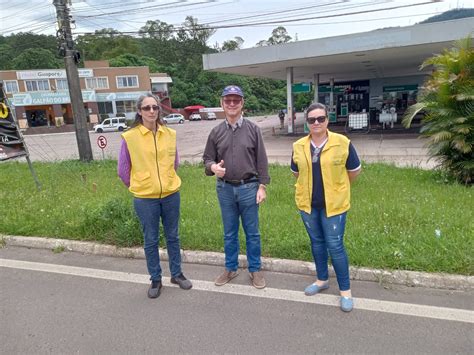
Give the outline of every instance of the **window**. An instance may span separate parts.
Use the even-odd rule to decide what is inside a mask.
[[[136,101],[132,100],[128,100],[130,101],[116,101],[116,105],[117,113],[134,112],[136,111]]]
[[[25,80],[25,83],[26,91],[50,91],[49,82],[47,79],[41,79],[39,80]]]
[[[113,113],[113,109],[112,102],[99,102],[97,103],[98,107],[98,110],[100,114],[109,114]]]
[[[8,93],[15,93],[19,92],[18,86],[18,82],[15,80],[10,81],[6,80],[5,82],[4,80],[4,84],[5,92]]]
[[[95,89],[107,89],[109,88],[108,79],[107,77],[94,77],[92,78],[86,78],[85,83],[86,81],[86,88],[90,90]]]
[[[152,83],[151,85],[152,89],[152,92],[166,92],[167,90],[167,84],[165,83]]]
[[[118,76],[116,77],[117,83],[117,87],[120,88],[138,87],[138,76]]]
[[[68,84],[67,79],[56,79],[56,90],[59,91],[67,91],[68,89]]]

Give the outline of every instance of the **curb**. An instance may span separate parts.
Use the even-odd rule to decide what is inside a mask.
[[[377,282],[383,284],[389,284],[442,289],[470,291],[474,289],[474,276],[455,275],[449,274],[419,272],[399,270],[394,271],[364,268],[350,267],[351,280]],[[61,247],[68,251],[97,255],[144,259],[144,253],[143,248],[120,248],[115,246],[95,243],[71,240],[49,238],[0,235],[0,241],[4,241],[7,246],[11,246],[44,249],[53,249]],[[262,269],[267,271],[315,276],[315,264],[310,262],[262,257]],[[224,265],[224,254],[216,252],[194,251],[181,250],[182,261],[186,263],[220,266]],[[246,268],[247,264],[245,255],[239,255],[239,267]],[[168,257],[166,249],[159,249],[160,259],[167,261]],[[335,277],[334,271],[330,267],[330,276]]]

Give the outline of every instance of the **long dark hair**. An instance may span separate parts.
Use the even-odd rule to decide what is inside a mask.
[[[138,111],[140,110],[144,99],[148,97],[153,98],[157,103],[159,107],[158,115],[157,120],[157,124],[162,125],[164,125],[164,122],[162,118],[162,109],[160,103],[160,99],[156,96],[150,93],[146,93],[146,94],[140,96],[137,101],[136,106],[137,111],[135,117],[135,119],[131,126],[132,128],[135,127],[140,124],[143,124],[143,120],[141,115],[140,115]]]

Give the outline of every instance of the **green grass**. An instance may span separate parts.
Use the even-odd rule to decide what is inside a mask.
[[[351,265],[390,269],[400,269],[473,275],[474,206],[472,188],[446,182],[439,172],[377,164],[364,165],[364,170],[352,189],[352,207],[348,216],[345,240]],[[143,243],[139,224],[132,207],[132,196],[116,177],[116,161],[97,161],[88,164],[74,161],[55,163],[34,163],[35,168],[43,187],[41,191],[37,191],[27,165],[19,162],[5,162],[0,164],[2,213],[0,221],[0,233],[18,235],[51,237],[94,241],[122,246],[138,246]],[[260,226],[262,237],[262,252],[263,256],[311,261],[309,241],[294,202],[294,180],[287,166],[271,165],[270,170],[272,181],[268,188],[268,199],[260,208]],[[213,177],[205,177],[202,166],[184,164],[177,170],[182,179],[180,232],[183,249],[223,251],[222,226]],[[244,236],[241,232],[241,253],[245,252]]]

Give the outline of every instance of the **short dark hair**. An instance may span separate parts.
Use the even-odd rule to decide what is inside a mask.
[[[324,104],[318,103],[312,103],[307,109],[305,113],[305,120],[307,120],[309,112],[314,110],[317,109],[321,109],[325,111],[325,115],[327,118],[328,114],[327,108]]]
[[[154,99],[157,103],[159,107],[158,117],[157,119],[157,123],[164,126],[164,122],[162,118],[162,109],[160,104],[161,100],[157,96],[152,94],[153,93],[147,93],[145,94],[140,96],[137,101],[136,106],[137,111],[135,117],[135,119],[131,126],[132,128],[137,126],[139,124],[143,124],[142,116],[138,113],[145,98],[150,97]]]

